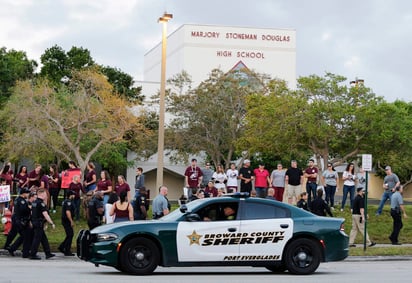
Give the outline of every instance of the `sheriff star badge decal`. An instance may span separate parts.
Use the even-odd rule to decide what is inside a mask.
[[[195,244],[200,245],[200,237],[201,239],[202,235],[197,234],[195,230],[193,230],[192,234],[186,236],[189,238],[190,244],[191,245]]]

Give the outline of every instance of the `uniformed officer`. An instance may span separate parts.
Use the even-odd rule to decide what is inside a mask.
[[[27,188],[23,188],[20,190],[20,194],[14,201],[14,211],[12,217],[12,228],[7,237],[4,249],[8,250],[10,255],[14,256],[14,253],[17,249],[23,242],[25,237],[27,228],[29,224],[30,215],[31,211],[29,207],[27,199],[30,192]],[[20,235],[14,243],[10,245],[18,233]]]
[[[149,202],[147,201],[146,192],[146,188],[142,186],[139,190],[139,193],[135,199],[133,203],[134,204],[133,208],[134,214],[134,220],[146,220],[147,218],[147,212],[149,208]]]
[[[40,243],[42,243],[43,249],[46,255],[46,260],[56,255],[51,253],[50,248],[49,242],[44,230],[44,222],[46,221],[51,224],[53,229],[55,229],[55,225],[49,215],[47,206],[44,201],[47,201],[47,192],[43,189],[39,189],[37,192],[37,198],[32,204],[32,218],[33,232],[34,234],[30,252],[30,259],[38,260],[42,258],[36,254],[37,253]]]
[[[93,197],[89,203],[88,202],[87,215],[88,225],[90,230],[101,225],[102,221],[102,218],[104,214],[103,195],[104,194],[100,191],[96,191]]]
[[[74,234],[73,229],[74,223],[73,219],[75,212],[75,207],[74,200],[76,196],[76,192],[69,190],[66,194],[67,198],[63,201],[62,206],[62,224],[65,230],[66,236],[62,243],[58,246],[59,251],[63,253],[66,256],[74,256],[74,253],[71,252],[72,239]]]

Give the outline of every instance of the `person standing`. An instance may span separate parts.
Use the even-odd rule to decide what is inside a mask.
[[[21,189],[24,188],[28,188],[28,179],[27,181],[28,176],[27,167],[24,165],[22,165],[19,170],[18,174],[15,176],[17,181],[17,185],[18,193],[19,194]]]
[[[101,225],[102,223],[102,218],[104,214],[103,193],[102,191],[96,191],[93,197],[89,202],[87,206],[87,222],[90,230]]]
[[[271,182],[270,181],[270,175],[267,169],[265,169],[265,165],[261,162],[258,166],[253,172],[255,177],[255,189],[258,197],[263,198],[265,198],[267,194],[267,189]]]
[[[214,185],[216,188],[217,189],[222,189],[225,193],[226,191],[226,187],[225,183],[227,182],[227,178],[226,174],[222,165],[218,165],[216,169],[216,173],[215,171],[212,176],[212,180],[214,181]]]
[[[364,190],[362,187],[358,187],[357,190],[357,194],[355,198],[353,203],[352,216],[352,228],[350,233],[349,246],[352,247],[357,247],[354,243],[357,233],[358,232],[359,232],[363,235],[365,234],[364,225],[364,221],[366,221],[367,214],[366,216],[364,213],[365,201],[364,194]],[[369,247],[375,246],[377,242],[372,242],[369,237],[368,233],[366,231],[366,243],[367,243]]]
[[[310,158],[309,162],[309,166],[305,169],[304,176],[307,180],[306,185],[306,191],[308,194],[308,201],[310,205],[313,196],[313,199],[315,199],[317,192],[316,193],[317,185],[318,169],[319,168],[315,167],[314,160]]]
[[[41,243],[47,259],[54,257],[56,255],[51,253],[50,247],[47,236],[44,230],[44,222],[46,221],[51,224],[53,229],[55,229],[55,225],[49,215],[47,206],[44,201],[47,201],[47,195],[45,189],[39,189],[37,192],[37,198],[32,205],[32,218],[33,232],[34,234],[30,252],[30,259],[37,260],[41,259],[41,257],[37,255],[37,253],[40,243]]]
[[[240,185],[240,192],[246,192],[250,194],[251,194],[252,188],[252,182],[254,179],[254,174],[251,168],[250,167],[250,161],[249,159],[245,159],[243,162],[243,166],[239,171],[239,177],[237,177],[241,180]]]
[[[95,170],[95,166],[93,162],[88,162],[87,167],[88,172],[87,173],[85,177],[84,184],[85,189],[86,193],[90,191],[94,191],[96,188],[97,176]]]
[[[212,170],[210,162],[206,162],[205,166],[206,167],[202,169],[203,178],[202,179],[202,187],[206,187],[208,184],[211,179],[212,181],[212,177],[214,173],[213,168]]]
[[[58,250],[66,256],[74,256],[74,253],[71,252],[71,248],[74,231],[73,232],[74,222],[75,208],[74,201],[76,194],[75,192],[69,189],[66,194],[66,198],[62,204],[62,215],[61,219],[65,232],[65,238],[61,244],[59,245]]]
[[[127,221],[133,221],[134,219],[133,211],[133,207],[129,202],[127,198],[127,193],[126,191],[122,191],[119,196],[119,200],[113,204],[113,205],[110,212],[110,216],[115,216],[114,223],[122,222]]]
[[[301,185],[303,182],[303,174],[302,170],[297,167],[297,161],[292,159],[291,163],[291,167],[289,167],[285,173],[285,186],[287,187],[287,191],[288,203],[291,204],[293,203],[294,196],[296,201],[300,195],[302,191]]]
[[[167,198],[168,188],[165,186],[161,186],[159,190],[159,194],[155,197],[152,204],[153,218],[154,219],[158,219],[170,213],[169,206],[169,204]]]
[[[57,169],[57,165],[56,164],[52,164],[49,168],[49,174],[48,178],[49,184],[49,191],[51,200],[50,205],[51,203],[52,213],[56,213],[56,209],[58,204],[58,197],[60,190],[59,174]]]
[[[27,229],[29,225],[31,211],[29,205],[28,201],[28,197],[30,192],[27,188],[21,188],[20,192],[18,197],[14,199],[14,206],[12,218],[12,227],[9,233],[8,233],[4,248],[6,250],[13,256],[18,247],[23,243],[27,233]],[[20,235],[12,245],[13,238],[15,238],[18,233]]]
[[[407,215],[404,206],[402,192],[403,194],[403,186],[396,186],[395,191],[391,197],[391,216],[393,220],[393,230],[389,238],[393,246],[394,245],[401,245],[399,242],[399,234],[401,229],[403,228],[402,217],[407,218]]]
[[[354,165],[353,163],[349,163],[346,167],[345,171],[343,172],[343,176],[342,178],[344,182],[343,185],[343,195],[341,207],[341,211],[345,210],[344,209],[348,193],[349,193],[350,199],[350,207],[352,210],[353,206],[353,202],[355,191],[355,184],[356,176],[354,172]]]
[[[35,169],[30,172],[29,172],[27,180],[28,182],[28,188],[31,189],[32,187],[33,186],[40,187],[40,171],[42,167],[40,164],[36,164],[35,167]]]
[[[74,177],[73,175],[73,180],[70,184],[68,190],[74,192],[75,194],[71,202],[72,202],[73,205],[75,210],[74,216],[75,214],[75,220],[78,221],[79,221],[80,217],[80,202],[81,198],[80,195],[82,191],[84,194],[84,190],[80,180],[80,176],[79,175],[75,175]]]
[[[325,199],[326,203],[331,206],[332,211],[334,208],[334,200],[335,194],[338,190],[339,181],[339,177],[338,174],[332,164],[333,163],[328,163],[327,166],[327,170],[324,171],[322,175],[322,183],[325,189]]]
[[[138,197],[140,188],[145,186],[145,177],[143,173],[143,169],[140,167],[139,166],[136,170],[135,184],[134,189],[135,187],[135,198]]]
[[[274,198],[279,201],[282,202],[285,188],[285,176],[286,172],[283,169],[282,163],[278,163],[277,165],[277,169],[273,170],[271,174],[270,181],[271,186],[274,190]]]
[[[400,181],[398,177],[395,173],[393,173],[390,166],[386,166],[385,169],[386,176],[384,177],[383,186],[384,191],[377,211],[376,214],[377,216],[381,215],[386,200],[390,200],[392,195],[395,191],[396,187],[400,186]]]
[[[117,179],[118,179],[118,182],[115,187],[115,191],[120,198],[120,196],[121,192],[125,191],[127,196],[127,199],[130,200],[131,200],[131,193],[130,186],[126,182],[124,176],[120,175],[119,175]]]
[[[185,169],[185,185],[187,189],[187,192],[188,200],[190,200],[192,195],[196,195],[197,191],[200,187],[202,183],[203,174],[201,169],[197,166],[197,159],[193,158],[191,161],[191,165]]]
[[[230,163],[230,168],[227,170],[226,175],[228,179],[227,180],[227,193],[232,193],[237,192],[238,186],[238,177],[239,173],[236,167],[235,163]]]
[[[102,170],[100,176],[101,177],[97,184],[95,191],[101,191],[103,194],[103,206],[107,203],[110,193],[113,191],[112,182],[110,179],[110,177],[109,173],[105,170]]]
[[[147,200],[146,193],[146,189],[144,186],[139,189],[140,190],[138,198],[135,199],[133,203],[134,220],[146,220],[147,218],[147,213],[149,209],[149,201]]]

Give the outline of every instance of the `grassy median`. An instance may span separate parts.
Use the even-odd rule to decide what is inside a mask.
[[[385,205],[383,213],[379,216],[374,216],[377,209],[377,205],[372,205],[368,207],[369,214],[368,225],[368,232],[371,240],[380,244],[390,244],[388,237],[392,230],[392,219],[389,212],[389,206]],[[363,237],[358,233],[355,243],[358,247],[354,248],[350,248],[350,256],[377,256],[400,255],[412,255],[412,247],[402,246],[377,246],[369,248],[369,246],[364,252],[363,245]],[[56,225],[54,230],[49,226],[46,231],[52,250],[53,251],[57,251],[57,247],[63,240],[65,236],[64,230],[61,224],[61,207],[58,207],[58,211],[54,214],[52,212],[51,216]],[[412,207],[406,205],[407,213],[410,218],[403,219],[404,226],[400,234],[399,241],[402,243],[412,243],[412,225],[411,221],[412,217]],[[352,223],[349,207],[342,212],[338,208],[333,211],[335,217],[346,218],[345,227],[345,232],[349,235]],[[75,241],[78,231],[82,229],[88,229],[86,221],[84,220],[83,213],[80,221],[75,223],[75,234],[72,246],[72,251],[75,252]],[[3,248],[6,237],[3,235],[0,236],[0,248]],[[173,209],[178,208],[175,205]],[[151,215],[150,210],[148,215]]]

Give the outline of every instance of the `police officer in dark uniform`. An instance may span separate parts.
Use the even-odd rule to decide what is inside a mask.
[[[20,194],[14,201],[14,211],[12,217],[12,228],[7,237],[6,243],[4,248],[13,256],[18,247],[22,244],[27,233],[27,228],[29,224],[30,217],[31,211],[29,207],[27,199],[30,192],[27,188],[23,188],[20,190]],[[10,245],[18,233],[20,235],[14,243]]]
[[[63,201],[62,206],[62,224],[64,228],[66,236],[62,243],[58,246],[59,251],[63,253],[66,256],[74,256],[74,253],[71,252],[72,241],[74,233],[73,229],[74,223],[73,219],[75,212],[75,206],[73,201],[76,197],[76,193],[70,189],[66,194],[67,198]]]
[[[142,186],[139,190],[139,194],[136,194],[137,196],[133,203],[134,203],[133,212],[134,210],[134,220],[146,220],[147,218],[147,212],[149,208],[149,201],[147,200],[146,193],[146,188]]]
[[[44,225],[45,221],[52,225],[52,228],[55,229],[55,225],[50,217],[48,212],[48,208],[45,202],[47,199],[47,194],[45,190],[39,189],[37,192],[37,198],[32,204],[32,218],[33,232],[34,234],[30,252],[30,259],[34,259],[37,260],[42,258],[36,254],[41,243],[44,251],[46,255],[46,260],[56,255],[51,253],[50,248],[49,242],[44,230]]]
[[[87,220],[90,231],[91,230],[96,227],[100,226],[102,223],[102,218],[104,214],[103,195],[104,194],[100,191],[96,191],[93,197],[89,203],[88,202],[87,216]]]

